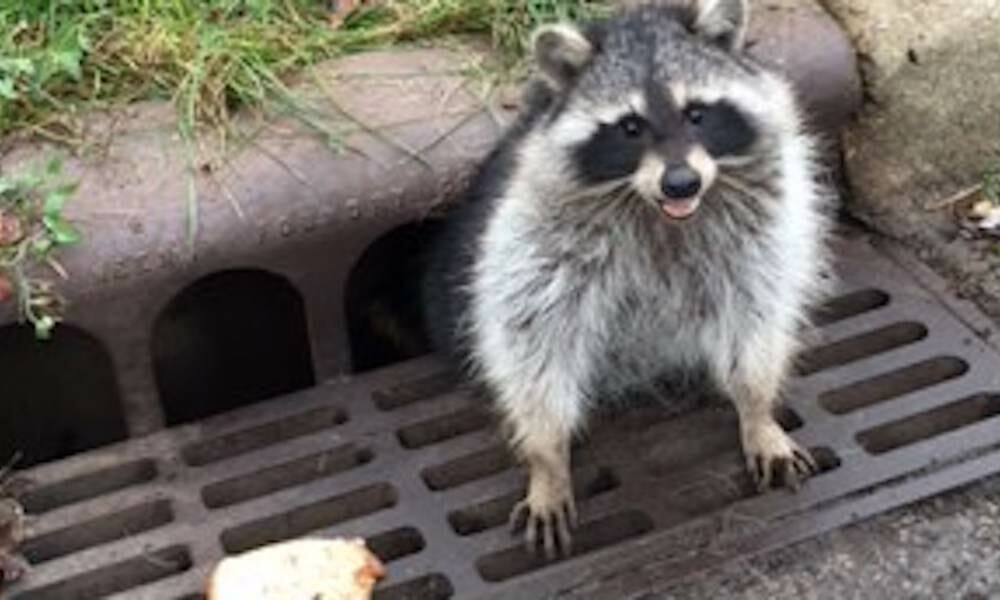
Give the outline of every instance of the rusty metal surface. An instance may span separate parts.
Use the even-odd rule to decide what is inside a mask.
[[[622,598],[640,595],[649,580],[663,582],[690,576],[725,561],[781,546],[1000,471],[1000,355],[969,327],[979,317],[944,300],[886,254],[874,249],[864,237],[853,236],[838,245],[840,294],[818,318],[822,326],[808,349],[789,391],[785,423],[802,442],[815,449],[825,470],[796,495],[782,490],[753,495],[740,458],[735,414],[725,405],[709,404],[681,417],[667,418],[654,407],[600,419],[573,455],[582,519],[574,557],[550,564],[531,558],[505,528],[506,514],[524,486],[480,399],[455,386],[455,379],[433,358],[418,359],[354,378],[342,378],[298,394],[24,472],[35,484],[23,500],[31,519],[24,550],[33,570],[11,591],[14,600],[112,597],[173,600],[198,596],[209,568],[224,554],[299,535],[362,535],[388,564],[389,579],[380,585],[377,599],[498,598]]]

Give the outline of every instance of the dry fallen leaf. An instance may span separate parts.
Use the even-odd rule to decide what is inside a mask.
[[[22,560],[15,555],[16,550],[23,540],[24,536],[24,510],[18,502],[10,498],[0,498],[0,592],[5,582],[11,582],[19,578],[25,572],[25,566]]]
[[[7,212],[0,211],[0,247],[13,245],[21,241],[24,236],[24,231],[21,219],[14,215]]]
[[[1000,206],[984,198],[980,193],[955,204],[953,209],[957,220],[964,229],[972,234],[1000,236]]]
[[[330,0],[330,14],[329,21],[331,26],[335,28],[339,28],[351,13],[366,1],[364,0]]]

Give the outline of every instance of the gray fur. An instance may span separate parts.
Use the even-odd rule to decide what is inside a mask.
[[[459,282],[464,300],[453,333],[475,375],[490,387],[511,428],[512,440],[531,469],[530,493],[515,514],[528,513],[531,542],[576,512],[563,487],[569,475],[561,454],[569,435],[583,428],[588,413],[598,402],[650,384],[665,372],[704,369],[740,412],[744,446],[751,469],[768,484],[774,460],[803,474],[812,464],[772,420],[771,411],[787,372],[810,306],[823,292],[824,242],[828,225],[821,206],[828,193],[817,185],[812,141],[804,131],[790,87],[783,79],[731,49],[739,44],[717,44],[720,22],[745,24],[745,14],[731,11],[745,2],[702,0],[713,12],[686,13],[654,6],[635,9],[604,26],[593,53],[568,87],[545,82],[553,98],[524,119],[515,139],[507,141],[506,168],[490,186],[496,192],[480,201],[478,222],[452,232],[469,247],[472,263],[446,281]],[[713,156],[706,170],[707,188],[700,196],[694,217],[672,222],[659,210],[663,198],[641,182],[639,172],[600,183],[589,182],[575,168],[574,149],[592,137],[599,126],[649,100],[650,85],[677,91],[663,110],[680,115],[685,101],[726,99],[750,117],[758,135],[749,149],[736,156]],[[668,137],[643,155],[655,166],[668,153],[700,146],[684,126],[678,124]],[[708,38],[693,24],[711,25]]]

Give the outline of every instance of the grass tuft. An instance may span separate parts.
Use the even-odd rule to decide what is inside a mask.
[[[594,0],[368,0],[339,27],[332,26],[326,0],[21,0],[0,8],[0,137],[24,132],[57,140],[74,140],[76,119],[88,109],[114,106],[145,99],[170,99],[176,108],[182,135],[191,142],[205,127],[225,130],[235,109],[266,108],[276,102],[287,105],[291,96],[284,83],[289,75],[327,58],[378,47],[465,34],[488,34],[506,69],[516,69],[531,30],[540,23],[560,19],[583,19],[594,15],[607,5]]]

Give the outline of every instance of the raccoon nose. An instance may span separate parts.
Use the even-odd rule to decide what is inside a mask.
[[[669,166],[662,177],[660,185],[663,192],[668,198],[677,199],[686,199],[695,196],[701,188],[701,178],[698,172],[686,165],[676,165],[674,166]]]

